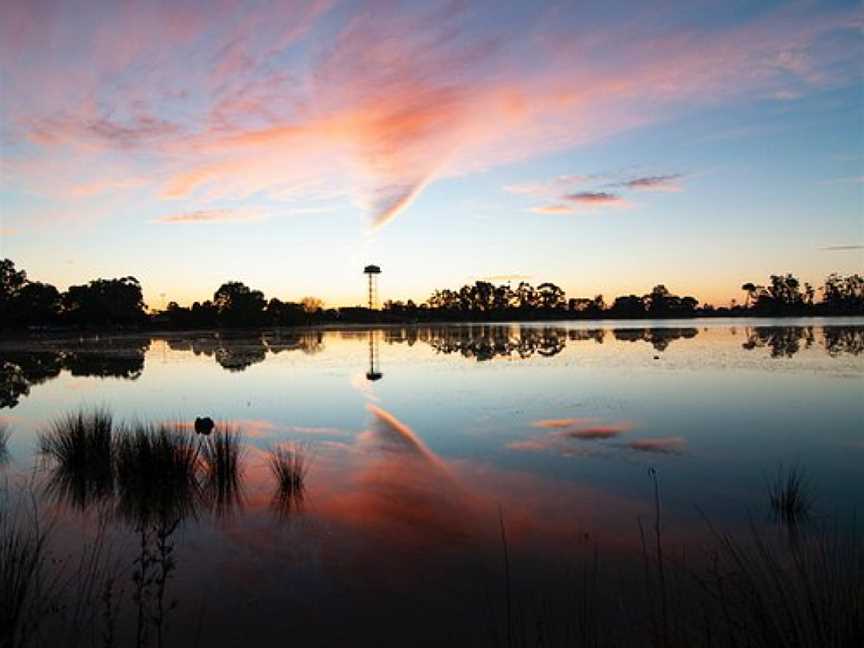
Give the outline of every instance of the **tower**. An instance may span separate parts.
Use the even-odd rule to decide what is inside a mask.
[[[377,277],[381,272],[380,266],[374,265],[367,265],[364,269],[364,274],[367,274],[368,278],[368,307],[370,311],[375,309],[378,304],[378,294]]]

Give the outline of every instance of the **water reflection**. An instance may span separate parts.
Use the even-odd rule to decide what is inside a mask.
[[[771,357],[793,357],[799,352],[803,343],[804,348],[808,349],[813,346],[815,339],[813,327],[755,327],[746,329],[747,340],[742,344],[742,348],[749,350],[765,347],[769,348]]]
[[[425,444],[412,428],[378,405],[369,404],[367,408],[372,418],[368,428],[357,436],[352,452],[356,459],[347,492],[340,495],[338,501],[330,500],[326,505],[326,515],[345,520],[374,533],[390,545],[398,546],[400,551],[416,551],[418,546],[442,548],[453,547],[453,543],[466,537],[466,526],[474,517],[467,493],[460,487],[447,464]]]
[[[54,502],[82,511],[99,506],[111,511],[134,528],[160,525],[175,526],[190,517],[197,517],[200,510],[210,510],[218,517],[228,516],[243,505],[243,445],[240,431],[220,425],[210,436],[198,436],[191,432],[192,424],[136,424],[130,427],[115,425],[110,413],[103,410],[70,414],[57,420],[38,439],[43,468],[46,472],[45,492]]]
[[[320,331],[302,332],[290,332],[276,331],[263,333],[243,332],[215,332],[211,334],[189,338],[172,336],[165,339],[170,349],[177,351],[190,351],[197,356],[212,357],[223,368],[232,372],[241,372],[253,365],[264,361],[269,353],[278,354],[285,351],[301,351],[307,354],[319,353],[323,348],[324,333]]]
[[[58,377],[64,369],[74,376],[92,376],[118,378],[130,380],[136,380],[143,373],[145,353],[150,348],[150,338],[143,339],[125,338],[98,340],[57,342],[57,348],[41,348],[30,350],[0,349],[0,408],[11,408],[16,406],[21,398],[29,395],[31,387]]]
[[[209,336],[190,338],[167,338],[166,342],[170,349],[177,351],[190,351],[197,356],[201,355],[214,358],[221,367],[232,372],[240,372],[252,365],[264,361],[268,350],[260,333],[243,336],[224,335],[215,333]]]
[[[380,367],[379,348],[377,336],[375,332],[371,330],[368,333],[369,363],[369,368],[366,374],[367,381],[376,381],[382,379],[384,374],[380,372]]]
[[[434,348],[437,352],[445,354],[458,353],[464,357],[484,361],[500,357],[513,357],[525,360],[536,354],[546,357],[555,356],[565,348],[568,336],[565,327],[514,327],[508,326],[482,325],[481,326],[445,327],[422,330],[419,338]]]
[[[694,328],[617,328],[613,330],[613,334],[616,340],[627,341],[631,342],[642,341],[650,343],[654,349],[661,352],[666,350],[672,341],[683,339],[693,339],[698,333],[698,329]]]
[[[864,327],[826,327],[823,332],[824,336],[824,345],[827,353],[832,356],[836,356],[844,354],[857,355],[864,353]]]
[[[6,342],[0,349],[0,408],[12,408],[29,395],[31,387],[59,377],[65,369],[72,376],[94,376],[136,380],[144,373],[146,354],[154,340],[162,340],[172,351],[183,351],[210,358],[226,371],[241,372],[273,355],[298,351],[310,355],[325,352],[327,340],[362,340],[367,343],[369,364],[366,374],[367,380],[376,381],[383,377],[380,366],[379,339],[390,345],[413,346],[419,342],[444,355],[455,355],[478,361],[498,359],[518,360],[557,356],[570,344],[592,343],[601,345],[610,333],[616,341],[648,344],[658,352],[667,350],[671,344],[692,340],[699,335],[699,329],[691,327],[618,327],[611,329],[537,325],[462,325],[425,327],[394,327],[376,331],[270,331],[262,333],[234,333],[216,332],[189,337],[159,336],[152,338],[113,338],[32,343],[22,348]],[[864,326],[809,326],[751,326],[744,329],[746,340],[739,346],[748,351],[765,349],[772,358],[793,358],[803,350],[821,350],[831,357],[864,354]],[[735,327],[724,330],[730,336],[736,336]]]

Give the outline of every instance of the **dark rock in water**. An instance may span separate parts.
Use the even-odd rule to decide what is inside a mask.
[[[196,417],[194,424],[194,428],[196,433],[205,435],[209,435],[214,428],[214,421],[209,417]]]

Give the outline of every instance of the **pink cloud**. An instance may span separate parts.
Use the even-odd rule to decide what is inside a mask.
[[[618,208],[630,206],[630,203],[620,196],[612,193],[599,191],[582,191],[561,196],[561,202],[531,208],[532,212],[540,214],[565,214],[574,213],[581,209],[593,209],[605,207],[614,207]]]
[[[626,202],[618,195],[606,192],[600,192],[584,191],[565,195],[564,199],[578,204],[599,205],[620,205]]]
[[[569,214],[575,211],[573,206],[558,203],[554,204],[532,207],[530,210],[535,213],[540,214]]]
[[[156,220],[157,223],[170,224],[207,223],[232,221],[233,222],[256,220],[263,218],[259,212],[252,210],[222,209],[215,209],[213,210],[201,210],[172,214],[161,217]]]
[[[300,2],[287,12],[278,4],[240,13],[229,7],[112,3],[99,7],[99,18],[62,4],[48,10],[28,3],[5,3],[0,11],[0,47],[9,100],[4,106],[3,125],[14,142],[32,141],[37,163],[21,182],[42,191],[39,179],[53,160],[75,159],[62,186],[68,189],[89,185],[93,168],[110,169],[119,163],[136,168],[130,176],[150,178],[146,187],[164,198],[241,199],[252,195],[350,198],[380,226],[408,209],[430,183],[590,142],[631,128],[671,119],[695,107],[737,100],[796,95],[841,85],[857,77],[851,40],[860,30],[862,21],[856,9],[818,11],[806,5],[766,12],[747,23],[704,28],[648,19],[582,27],[573,15],[541,11],[534,19],[544,38],[539,42],[511,25],[488,20],[487,8],[473,4],[377,11],[361,6],[330,13],[330,2]],[[571,213],[570,205],[623,206],[623,199],[580,191],[572,199],[534,208],[537,213]],[[672,189],[671,177],[645,177],[631,189]],[[512,192],[534,194],[543,188],[513,186]]]

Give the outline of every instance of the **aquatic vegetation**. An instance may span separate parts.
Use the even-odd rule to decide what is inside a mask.
[[[670,648],[702,646],[770,648],[774,646],[859,646],[864,635],[864,540],[856,526],[841,527],[839,521],[816,528],[798,543],[791,543],[752,524],[743,534],[720,532],[706,519],[709,536],[704,559],[692,560],[694,546],[672,547],[664,537],[659,483],[656,471],[652,470],[653,519],[648,527],[639,522],[643,571],[630,579],[600,574],[597,545],[581,570],[576,570],[559,599],[554,592],[515,591],[511,575],[521,567],[512,560],[513,549],[502,529],[504,589],[490,613],[498,622],[491,627],[492,645],[597,646],[653,645]]]
[[[241,479],[242,475],[243,443],[242,432],[236,428],[226,427],[217,427],[215,431],[201,442],[201,456],[204,475],[204,490],[208,501],[212,503],[214,511],[218,516],[228,513],[236,506],[242,503]]]
[[[776,476],[769,489],[770,507],[777,521],[787,528],[797,528],[799,524],[809,519],[813,502],[806,476],[802,468],[794,466],[786,471],[781,464],[778,470]]]
[[[8,440],[11,435],[11,432],[8,425],[4,422],[0,422],[0,466],[8,461],[9,455],[7,445]]]
[[[46,546],[47,531],[40,523],[36,515],[26,516],[18,509],[9,505],[8,494],[4,494],[4,500],[0,506],[0,603],[0,645],[11,646],[26,644],[30,635],[36,631],[39,618],[42,612],[41,607],[46,576],[47,557]]]
[[[20,490],[0,489],[0,647],[15,647],[61,645],[70,648],[98,645],[114,646],[114,626],[121,603],[113,593],[118,577],[118,564],[111,559],[111,548],[107,539],[107,517],[100,517],[94,536],[78,550],[61,556],[52,545],[54,525],[44,521],[32,485]],[[62,644],[56,641],[56,637],[63,637]]]
[[[309,469],[310,461],[309,447],[301,443],[287,443],[270,448],[268,455],[268,465],[277,485],[272,504],[274,510],[282,514],[287,514],[301,506],[305,496],[305,480]]]
[[[194,435],[180,426],[137,424],[120,433],[116,442],[117,510],[124,519],[134,527],[139,539],[138,555],[134,562],[132,599],[137,609],[136,646],[148,645],[150,630],[156,631],[156,646],[163,646],[165,641],[165,623],[168,611],[165,602],[168,581],[176,568],[174,534],[181,522],[187,517],[196,515],[202,494],[199,478],[201,447]]]
[[[126,518],[137,525],[145,524],[157,519],[164,520],[181,519],[195,512],[200,495],[198,468],[200,456],[199,446],[194,436],[179,426],[139,424],[118,433],[115,447],[115,457],[118,503],[118,511]]]
[[[826,528],[793,545],[773,542],[751,526],[750,536],[742,539],[727,534],[715,533],[715,565],[698,579],[704,593],[708,595],[705,605],[714,615],[714,629],[718,637],[725,639],[724,645],[779,646],[858,646],[864,636],[864,543],[856,528],[843,531],[835,527]]]
[[[52,469],[47,490],[61,500],[67,500],[79,508],[83,508],[93,501],[112,496],[114,489],[114,435],[112,414],[103,408],[88,412],[80,411],[55,420],[47,431],[38,435],[39,452],[51,465]]]

